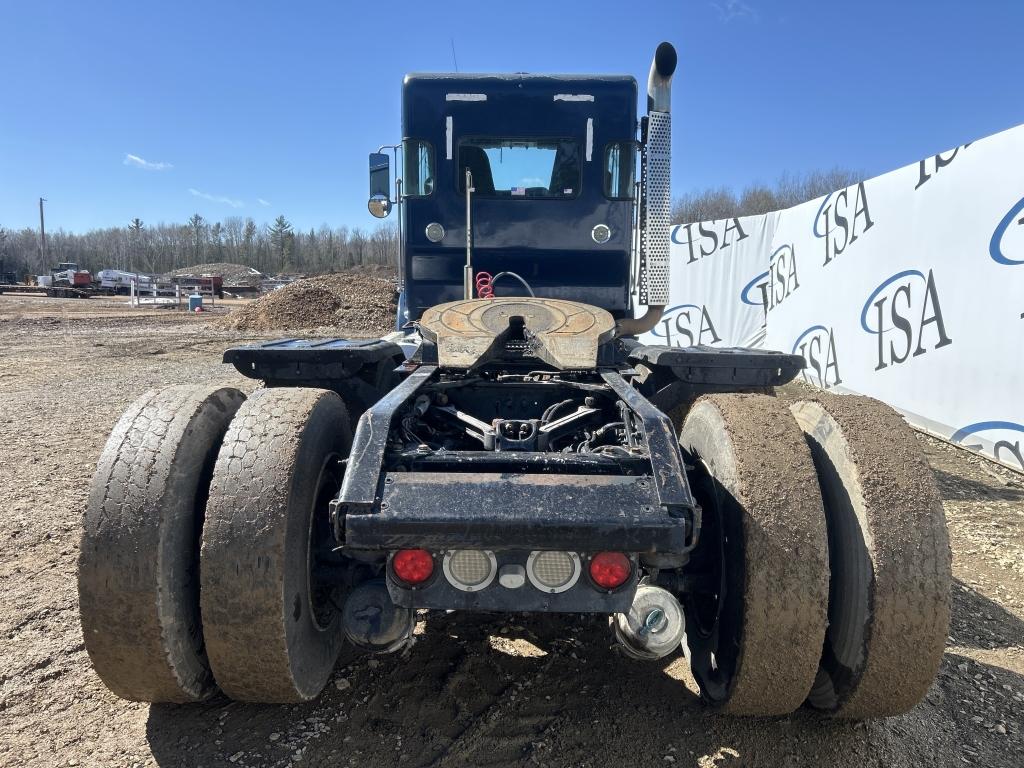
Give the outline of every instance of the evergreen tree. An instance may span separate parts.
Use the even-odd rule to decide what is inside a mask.
[[[286,271],[290,268],[289,261],[294,249],[294,233],[291,225],[283,215],[279,215],[268,229],[270,244],[278,258],[279,265]]]

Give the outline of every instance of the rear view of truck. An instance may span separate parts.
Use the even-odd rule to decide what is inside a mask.
[[[223,359],[264,385],[248,398],[232,387],[171,387],[144,394],[120,420],[99,463],[85,519],[79,579],[85,643],[101,679],[121,697],[147,701],[198,701],[219,690],[241,701],[294,702],[317,696],[345,643],[379,654],[407,648],[420,610],[607,614],[610,634],[629,659],[653,660],[684,652],[706,702],[732,714],[781,715],[804,704],[839,717],[876,717],[907,711],[925,694],[941,658],[949,617],[950,554],[942,508],[913,436],[895,412],[867,398],[814,395],[793,403],[773,393],[800,372],[802,357],[761,350],[644,345],[637,337],[656,326],[668,302],[672,82],[677,53],[665,42],[657,49],[647,85],[647,114],[637,120],[637,83],[629,76],[409,75],[403,89],[403,141],[371,154],[371,213],[384,217],[396,209],[401,229],[400,300],[395,333],[379,340],[283,340],[228,349]],[[882,447],[868,437],[881,429],[890,437]]]

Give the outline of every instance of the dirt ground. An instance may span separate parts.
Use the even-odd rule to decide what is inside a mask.
[[[701,705],[681,656],[658,663],[630,662],[614,652],[606,624],[595,618],[424,614],[415,645],[405,654],[376,658],[346,654],[321,698],[303,706],[252,706],[217,698],[197,706],[131,704],[109,694],[90,668],[78,620],[76,572],[80,520],[94,466],[110,429],[129,403],[150,387],[179,382],[224,382],[252,388],[253,383],[219,362],[222,349],[248,337],[214,327],[215,314],[194,317],[163,310],[133,310],[118,302],[0,296],[0,766],[284,766],[288,765],[419,766],[545,765],[550,766],[826,766],[1024,766],[1024,478],[931,438],[920,438],[944,499],[954,551],[954,615],[942,668],[925,701],[904,717],[862,723],[834,722],[803,710],[785,718],[737,719],[718,716]]]

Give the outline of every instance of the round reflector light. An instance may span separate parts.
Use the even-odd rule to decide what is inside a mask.
[[[558,551],[535,551],[530,554],[527,563],[527,573],[531,582],[536,588],[549,593],[555,593],[562,592],[572,587],[577,581],[581,571],[579,557],[575,553]]]
[[[614,589],[625,583],[631,574],[631,563],[625,554],[614,552],[603,552],[594,556],[591,560],[589,566],[590,577],[596,585],[604,589]]]
[[[497,563],[494,555],[491,551],[475,550],[451,550],[444,555],[443,568],[446,577],[451,584],[458,589],[471,592],[481,590],[490,584],[497,572]]]
[[[425,233],[428,240],[435,243],[439,242],[445,237],[445,229],[439,222],[430,222],[425,229]]]
[[[396,552],[392,559],[392,568],[395,576],[401,581],[408,585],[418,585],[429,579],[434,569],[434,561],[432,556],[428,551],[421,549],[407,549]]]

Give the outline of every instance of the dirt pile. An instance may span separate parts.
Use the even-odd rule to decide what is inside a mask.
[[[337,328],[347,334],[380,335],[393,331],[395,314],[395,283],[391,280],[357,274],[346,273],[327,275],[300,280],[268,294],[233,312],[220,323],[225,327],[236,330],[256,331],[297,330],[327,327]]]
[[[263,274],[247,265],[230,263],[206,263],[186,267],[167,273],[167,277],[181,276],[198,277],[222,276],[224,286],[259,287]]]

